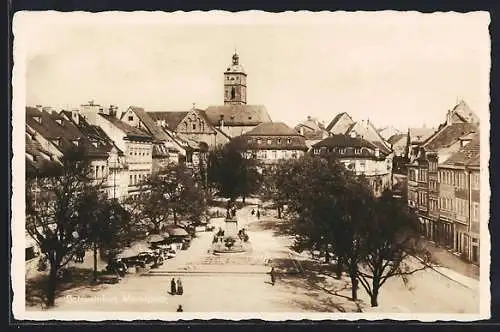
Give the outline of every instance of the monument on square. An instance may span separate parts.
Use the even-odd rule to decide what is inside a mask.
[[[244,238],[244,230],[238,230],[238,220],[236,214],[236,208],[233,201],[229,201],[227,206],[225,222],[224,229],[219,229],[219,231],[215,234],[213,242],[213,253],[234,253],[243,252],[247,251],[248,244],[243,243],[248,241],[248,237]]]

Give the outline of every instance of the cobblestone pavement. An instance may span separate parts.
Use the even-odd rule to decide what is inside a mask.
[[[364,290],[359,289],[360,302],[349,301],[351,289],[347,275],[340,280],[333,278],[329,272],[312,272],[313,265],[320,265],[308,257],[300,256],[290,251],[291,239],[279,233],[273,225],[279,222],[270,215],[258,219],[250,213],[252,206],[247,206],[238,212],[239,228],[246,228],[252,244],[252,251],[231,256],[215,257],[208,253],[213,236],[212,232],[199,233],[188,250],[179,252],[176,257],[167,261],[161,268],[146,276],[130,274],[116,285],[104,285],[67,292],[57,299],[54,311],[92,311],[109,312],[111,320],[113,311],[164,312],[175,312],[178,305],[182,305],[186,312],[346,312],[373,311],[427,313],[478,313],[479,298],[478,289],[461,286],[433,271],[422,271],[411,276],[409,286],[398,279],[389,280],[384,286],[379,297],[380,307],[373,309],[369,308],[369,300]],[[171,277],[183,279],[184,295],[169,295]],[[271,285],[268,272],[271,264],[281,271],[296,271],[304,273],[279,273],[275,286]],[[223,219],[217,219],[213,222],[222,227]]]

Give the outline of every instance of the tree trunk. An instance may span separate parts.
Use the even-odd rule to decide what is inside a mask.
[[[351,265],[349,269],[349,271],[351,282],[351,288],[352,292],[351,299],[354,301],[358,300],[357,299],[358,280],[357,279],[357,267]]]
[[[98,282],[97,281],[97,251],[98,249],[97,244],[95,241],[93,244],[94,263],[93,280],[94,283]]]
[[[370,297],[371,303],[371,307],[377,307],[378,305],[378,296],[380,285],[378,278],[374,278],[372,283],[373,289],[372,295]]]
[[[325,244],[325,263],[329,263],[329,260],[330,256],[328,252],[328,244]]]
[[[245,199],[246,199],[245,195],[243,195],[242,198],[243,205],[245,203]]]
[[[342,275],[343,265],[343,261],[341,257],[339,257],[337,258],[336,271],[336,275],[337,279],[341,279]]]
[[[50,269],[47,287],[46,302],[47,307],[53,307],[55,303],[55,296],[57,280],[57,271],[56,264],[55,264],[51,262],[50,265]]]
[[[281,205],[278,205],[277,209],[278,213],[278,218],[281,219]]]

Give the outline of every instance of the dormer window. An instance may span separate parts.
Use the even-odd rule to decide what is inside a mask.
[[[278,138],[277,141],[278,144],[281,144],[281,138]]]
[[[345,148],[339,148],[339,150],[338,150],[340,154],[345,154],[346,151]]]
[[[62,119],[56,119],[56,123],[61,126],[63,125],[63,123]]]
[[[287,138],[287,144],[291,144],[291,139],[289,138]]]
[[[34,119],[34,120],[39,123],[42,123],[42,118],[40,116],[36,116],[32,118]]]
[[[58,138],[56,138],[52,140],[53,143],[58,146],[60,145],[60,139]]]
[[[73,144],[78,147],[79,145],[79,140],[73,140]]]
[[[361,154],[361,149],[359,148],[355,148],[354,153],[355,151],[356,156],[357,155]]]
[[[96,148],[98,147],[98,142],[96,141],[92,141],[92,145]]]
[[[272,141],[271,139],[267,139],[267,144],[270,145],[271,145]]]

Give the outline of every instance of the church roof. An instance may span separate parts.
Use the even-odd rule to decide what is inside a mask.
[[[255,126],[267,122],[272,122],[265,105],[242,105],[231,105],[209,106],[205,112],[211,124],[216,126],[220,124],[220,120],[223,119],[224,125],[231,126]]]
[[[164,120],[167,126],[170,130],[175,130],[179,124],[186,116],[189,112],[185,111],[180,111],[182,112],[148,112],[148,113],[153,120],[156,121],[160,120]]]

